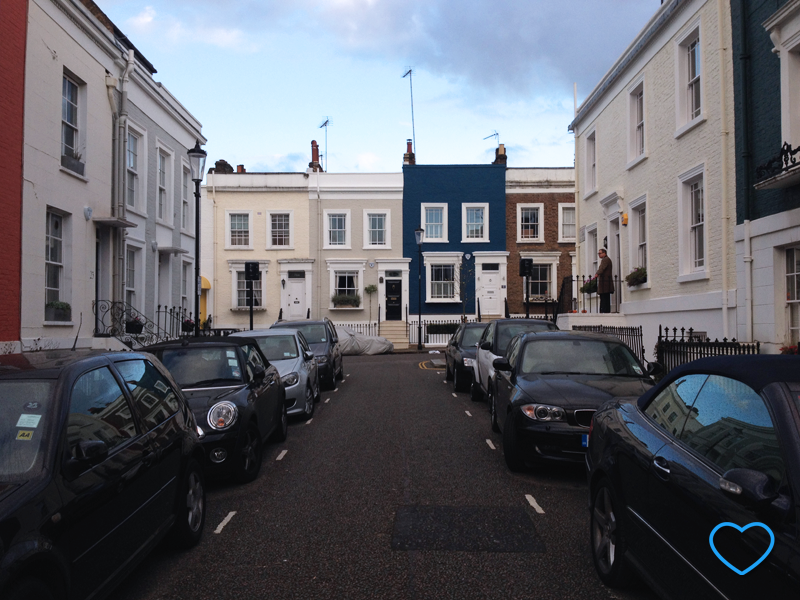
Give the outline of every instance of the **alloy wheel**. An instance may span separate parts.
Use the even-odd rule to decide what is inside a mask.
[[[188,527],[195,532],[202,526],[204,511],[204,503],[203,484],[200,475],[196,472],[191,472],[188,481],[186,500]]]
[[[616,558],[616,533],[617,525],[610,494],[608,488],[604,486],[597,493],[592,514],[592,539],[596,558],[600,568],[608,574],[614,566]]]

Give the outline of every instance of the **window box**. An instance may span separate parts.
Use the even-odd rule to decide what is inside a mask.
[[[125,322],[125,332],[128,334],[141,334],[144,327],[144,323],[138,319],[131,319]]]
[[[361,297],[357,294],[353,295],[347,294],[333,294],[331,299],[334,308],[359,308],[361,305]]]
[[[45,306],[45,321],[71,321],[71,306],[69,303],[57,301],[47,302]]]
[[[64,155],[61,156],[61,166],[82,176],[84,176],[85,167],[84,163],[80,161],[81,156],[78,154],[74,156]]]
[[[193,320],[187,319],[183,321],[182,320],[181,328],[182,332],[187,333],[189,333],[193,332],[195,328],[195,324]]]
[[[629,288],[641,285],[647,282],[647,269],[644,267],[640,267],[635,269],[624,278]]]

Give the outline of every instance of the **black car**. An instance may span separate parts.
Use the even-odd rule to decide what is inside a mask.
[[[472,383],[474,372],[474,365],[477,344],[487,326],[487,323],[461,323],[445,348],[446,368],[446,380],[452,380],[455,391],[467,391]]]
[[[201,539],[205,518],[204,476],[196,423],[177,385],[160,363],[149,354],[72,351],[52,351],[37,353],[0,356],[0,536],[0,597],[6,600],[76,600],[106,596],[168,532],[180,546],[192,546]]]
[[[317,360],[320,380],[325,389],[334,389],[335,381],[343,379],[343,358],[335,326],[327,317],[321,320],[287,321],[278,321],[269,328],[289,328],[298,330],[303,334]]]
[[[612,402],[595,414],[586,460],[589,485],[591,547],[598,576],[609,586],[623,586],[635,570],[664,598],[796,598],[800,589],[800,407],[800,359],[795,356],[714,356],[675,368],[657,386],[637,400]]]
[[[654,385],[651,377],[629,348],[617,338],[599,334],[560,331],[522,334],[512,339],[505,356],[494,360],[496,386],[489,398],[492,430],[503,433],[503,450],[507,467],[513,471],[522,470],[527,462],[556,461],[583,462],[588,442],[590,424],[595,411],[604,403],[619,397],[638,397]]]
[[[268,363],[254,338],[210,336],[175,340],[156,344],[148,348],[172,374],[186,397],[197,421],[205,435],[201,442],[206,452],[206,468],[209,474],[215,476],[233,475],[239,482],[249,482],[256,478],[260,470],[263,457],[263,442],[271,437],[280,442],[287,438],[288,422],[284,385],[277,369]]]

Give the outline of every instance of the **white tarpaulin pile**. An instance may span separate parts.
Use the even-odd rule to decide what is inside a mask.
[[[393,344],[385,338],[377,336],[370,336],[358,333],[354,329],[344,326],[337,325],[336,329],[339,335],[339,343],[341,350],[344,355],[372,355],[393,352]]]

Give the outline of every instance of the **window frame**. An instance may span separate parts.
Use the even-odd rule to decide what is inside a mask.
[[[461,227],[462,237],[461,243],[490,243],[490,224],[489,203],[461,203],[462,221]],[[482,234],[480,237],[468,237],[468,226],[467,219],[470,210],[482,209],[483,213]]]
[[[545,295],[546,298],[553,299],[557,298],[558,294],[558,275],[559,265],[561,258],[561,250],[555,251],[524,251],[520,252],[520,258],[531,259],[534,266],[547,266],[549,269],[549,296]],[[523,285],[522,290],[524,303],[526,291],[529,291],[530,285],[533,281],[526,276],[523,279]]]
[[[633,268],[645,267],[649,272],[649,254],[648,250],[649,240],[649,224],[647,206],[647,196],[643,195],[629,203],[629,230],[630,234],[629,241],[630,258],[629,263]],[[644,241],[642,241],[642,229],[644,226]],[[642,264],[642,251],[644,254],[644,264]],[[644,286],[648,284],[641,284]]]
[[[128,242],[125,248],[125,271],[124,286],[125,302],[134,309],[139,311],[143,310],[139,291],[141,288],[140,284],[142,272],[142,246]],[[131,254],[133,257],[133,268],[130,267]],[[133,302],[128,301],[132,293],[133,298]],[[132,281],[130,281],[132,273]]]
[[[575,243],[577,239],[577,208],[574,202],[568,203],[558,203],[558,243]],[[564,226],[569,224],[565,222],[564,215],[565,209],[571,209],[573,212],[573,223],[570,224],[575,228],[575,234],[570,237],[564,235]]]
[[[191,234],[196,233],[194,230],[194,215],[192,210],[193,206],[194,196],[193,182],[191,178],[191,171],[187,162],[182,159],[180,172],[181,178],[180,184],[181,194],[181,206],[180,223],[182,232]]]
[[[173,227],[174,223],[174,169],[175,153],[167,146],[157,139],[156,144],[156,203],[155,210],[156,222],[169,227]],[[162,157],[164,158],[163,181],[162,180],[162,166],[161,161]],[[163,193],[163,214],[161,209],[162,191]]]
[[[516,221],[517,243],[545,243],[544,234],[544,203],[518,203],[516,206]],[[538,237],[523,238],[522,219],[522,212],[527,209],[535,209],[538,214],[537,218],[538,232]]]
[[[351,250],[351,238],[353,225],[351,213],[351,209],[323,209],[323,216],[324,233],[323,244],[323,249],[340,250]],[[345,240],[344,244],[331,244],[330,233],[331,235],[330,222],[331,215],[344,215],[345,219]]]
[[[253,250],[253,210],[240,210],[230,209],[225,211],[226,226],[225,249],[228,250]],[[248,244],[233,244],[232,239],[231,216],[247,215],[248,219]]]
[[[676,130],[674,136],[676,140],[701,123],[705,121],[705,107],[706,103],[704,98],[705,86],[704,74],[706,70],[704,60],[702,28],[701,20],[697,17],[675,41],[675,66]],[[695,78],[690,79],[689,57],[692,48],[696,48],[697,74]],[[693,98],[690,102],[689,94],[696,85],[699,89],[698,93],[700,106],[696,108],[697,115],[692,115],[692,108]]]
[[[461,275],[460,269],[462,264],[463,252],[423,252],[423,257],[425,276],[425,303],[433,303],[452,304],[461,302],[460,288],[459,279]],[[453,266],[453,297],[435,298],[432,295],[432,282],[433,268],[441,266]]]
[[[366,250],[369,249],[380,250],[384,249],[391,250],[391,209],[363,209],[363,242],[362,249]],[[370,236],[370,215],[383,215],[384,219],[384,244],[372,244]]]
[[[266,249],[273,249],[277,250],[281,249],[286,250],[294,250],[294,210],[282,210],[276,209],[267,211],[266,212]],[[278,215],[288,215],[288,245],[282,245],[274,244],[272,239],[273,229],[272,217]]]
[[[628,109],[629,132],[628,137],[628,163],[625,170],[632,168],[647,158],[647,116],[645,86],[645,79],[643,74],[627,89],[629,98]]]
[[[706,189],[706,176],[704,164],[700,164],[696,167],[678,176],[678,225],[679,229],[678,235],[679,268],[678,283],[686,282],[709,278],[709,260],[708,231],[709,216]],[[702,183],[703,223],[693,223],[693,203],[692,186],[698,183]],[[702,228],[702,237],[703,265],[697,266],[696,239],[699,224]]]
[[[784,249],[785,263],[785,273],[784,280],[786,288],[785,296],[786,300],[785,306],[786,316],[787,346],[799,345],[800,340],[800,246],[794,246]],[[789,273],[789,252],[795,255],[793,260],[794,268],[794,272]],[[790,278],[794,278],[794,284],[790,285]]]
[[[584,169],[585,175],[584,180],[585,184],[583,197],[586,198],[597,192],[598,187],[597,166],[597,127],[592,127],[585,135],[585,149],[584,147],[585,163]]]
[[[45,301],[45,306],[48,302],[55,301],[64,301],[65,263],[65,224],[66,216],[59,212],[52,210],[48,207],[46,211],[45,236],[45,275],[44,279]],[[53,265],[58,274],[58,287],[48,287],[48,269],[50,265]],[[52,240],[58,240],[59,256],[59,261],[52,260],[50,249]],[[54,219],[58,220],[60,232],[60,237],[55,236],[52,232],[52,227]],[[53,300],[48,292],[55,290],[57,297]]]
[[[424,243],[449,243],[449,222],[448,211],[449,205],[446,203],[421,203],[420,208],[420,227],[425,230]],[[430,237],[428,234],[428,224],[426,219],[427,215],[426,213],[427,209],[442,209],[442,237]]]
[[[239,306],[239,291],[238,286],[239,282],[238,275],[240,273],[244,274],[245,268],[245,263],[250,259],[243,258],[239,259],[227,259],[228,269],[230,277],[230,312],[245,311],[250,310],[246,303],[246,293],[245,296],[245,306]],[[260,306],[254,306],[254,311],[266,311],[267,309],[264,303],[265,297],[265,283],[268,276],[270,260],[256,260],[259,264],[260,281],[261,285],[261,296],[262,302]],[[256,290],[254,285],[254,292]]]

